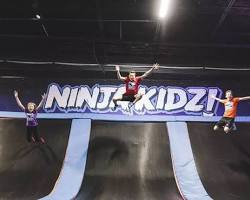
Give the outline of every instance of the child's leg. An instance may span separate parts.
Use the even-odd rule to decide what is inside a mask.
[[[231,129],[227,126],[224,127],[224,132],[227,133],[229,133]]]
[[[227,119],[227,122],[224,128],[224,132],[227,133],[228,133],[233,129],[234,119]]]
[[[33,136],[34,136],[36,142],[40,142],[40,138],[38,133],[37,126],[33,126],[35,127],[32,127],[33,132]]]
[[[121,98],[115,98],[117,99],[113,99],[113,102],[116,108],[117,105],[118,107],[117,102],[117,101],[121,101],[123,99]]]
[[[222,127],[225,125],[225,121],[224,118],[221,118],[215,125],[213,129],[214,129],[214,131],[220,130],[218,129]]]
[[[124,101],[124,95],[120,98],[115,98],[113,99],[114,107],[110,109],[114,110],[112,111],[116,110],[117,105],[118,107],[117,101]]]
[[[129,109],[137,102],[141,99],[143,95],[141,94],[137,94],[133,96],[128,100],[132,103],[129,105]]]
[[[141,100],[141,99],[143,95],[141,94],[136,94],[135,96],[135,100],[133,101],[133,105],[140,100]]]
[[[27,127],[26,131],[27,129],[26,134],[26,138],[28,142],[31,142],[32,140],[32,132],[31,127],[27,126],[26,129]]]
[[[238,130],[237,129],[235,122],[234,122],[232,126],[232,130],[234,131]]]

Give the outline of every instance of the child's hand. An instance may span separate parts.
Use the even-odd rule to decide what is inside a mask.
[[[18,93],[15,89],[14,91],[14,96],[17,97],[18,97]]]
[[[117,65],[115,66],[116,70],[117,71],[121,70],[120,69],[119,65]]]
[[[211,95],[208,97],[215,99],[215,95]]]
[[[46,93],[42,94],[44,95],[41,95],[43,100],[46,98]]]
[[[153,66],[154,69],[158,70],[159,68],[159,64],[157,63],[156,62]]]

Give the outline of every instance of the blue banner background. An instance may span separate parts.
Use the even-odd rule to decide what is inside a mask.
[[[94,86],[97,82],[93,80],[58,80],[36,79],[0,79],[1,86],[0,87],[0,111],[10,111],[17,112],[21,111],[16,104],[13,92],[15,89],[19,91],[20,98],[24,104],[31,101],[34,102],[39,103],[41,98],[41,94],[47,91],[48,86],[52,83],[56,83],[63,87],[66,85],[77,86],[83,85],[87,85],[90,87]],[[223,98],[225,90],[230,89],[234,91],[235,96],[249,96],[247,85],[242,83],[241,81],[235,83],[229,80],[214,80],[210,81],[196,80],[193,81],[189,80],[181,80],[183,81],[174,80],[152,81],[146,80],[141,84],[150,87],[155,86],[159,87],[162,86],[167,87],[169,86],[186,88],[189,87],[216,87],[220,88],[223,92]],[[250,116],[250,101],[245,101],[240,103],[238,109],[238,116]],[[98,80],[99,85],[112,85],[117,86],[123,83],[117,80]],[[216,111],[215,116],[221,116],[224,111],[223,105],[219,103],[217,113]],[[190,115],[185,113],[179,113],[173,114],[173,113],[169,115]],[[120,114],[123,112],[119,111],[115,114]],[[57,108],[54,112],[60,112]],[[44,112],[43,108],[40,112],[43,113]],[[154,115],[166,115],[157,113],[159,114]]]

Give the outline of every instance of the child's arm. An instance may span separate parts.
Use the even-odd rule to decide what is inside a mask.
[[[120,68],[117,64],[115,67],[117,72],[118,79],[123,80],[123,82],[126,78],[127,77],[122,77],[120,73]]]
[[[38,110],[42,107],[44,102],[46,98],[46,94],[45,93],[42,95],[42,99],[36,109],[37,110]]]
[[[214,99],[220,102],[220,103],[224,103],[224,101],[223,100],[218,98],[213,95],[210,95],[210,98]]]
[[[138,77],[142,79],[143,79],[147,77],[152,73],[154,69],[159,69],[159,64],[155,63],[157,64],[154,64],[152,68],[146,72],[141,76]]]
[[[247,97],[239,97],[239,99],[240,101],[245,100],[250,100],[250,96],[245,96]]]
[[[25,108],[21,102],[18,96],[18,93],[15,89],[14,94],[15,98],[18,105],[24,112]]]

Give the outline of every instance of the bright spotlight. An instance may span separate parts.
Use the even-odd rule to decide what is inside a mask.
[[[159,15],[160,18],[164,18],[166,15],[169,8],[170,0],[161,0],[160,8]]]
[[[39,14],[36,14],[36,18],[39,19],[41,18]]]

